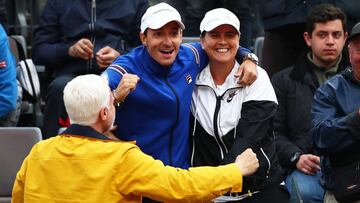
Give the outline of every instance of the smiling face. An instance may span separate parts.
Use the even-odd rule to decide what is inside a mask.
[[[207,54],[211,63],[233,64],[235,62],[235,58],[239,45],[240,36],[239,36],[238,32],[234,27],[230,25],[225,24],[217,27],[210,31],[205,33],[205,35],[201,37],[201,42],[202,46]]]
[[[316,23],[313,32],[310,34],[307,32],[304,33],[304,38],[308,46],[311,47],[312,53],[312,58],[315,64],[321,67],[330,67],[335,64],[337,59],[341,53],[348,33],[344,33],[344,32],[341,20],[337,19],[323,23]]]
[[[177,22],[173,21],[168,23],[162,27],[158,29],[154,29],[148,28],[145,33],[140,33],[140,37],[142,42],[144,46],[146,46],[149,53],[153,59],[163,66],[167,66],[168,67],[172,65],[178,53],[179,48],[182,40],[182,32]]]

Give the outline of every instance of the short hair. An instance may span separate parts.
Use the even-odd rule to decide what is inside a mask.
[[[72,124],[88,125],[92,125],[97,121],[100,110],[105,107],[109,107],[110,97],[110,90],[108,84],[107,78],[98,75],[90,74],[78,76],[69,82],[68,82],[63,91],[64,95],[63,96],[65,107],[69,117]]]
[[[309,13],[306,18],[306,32],[310,33],[310,35],[313,31],[316,23],[325,23],[329,21],[337,20],[337,19],[341,20],[341,21],[344,33],[345,32],[346,26],[346,16],[343,11],[339,8],[331,4],[320,4],[312,9]]]

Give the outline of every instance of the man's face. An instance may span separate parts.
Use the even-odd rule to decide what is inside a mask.
[[[148,28],[145,35],[144,33],[140,33],[140,37],[143,44],[146,46],[149,53],[153,59],[163,66],[171,66],[173,63],[178,53],[179,47],[182,40],[182,33],[180,28],[177,22],[173,21],[168,23],[162,27],[158,29],[152,29]]]
[[[348,48],[349,54],[350,63],[351,63],[353,71],[354,71],[354,75],[357,80],[360,81],[360,36],[356,36],[351,41]]]
[[[224,24],[226,25],[221,25],[212,30],[208,32],[201,38],[201,43],[211,62],[226,63],[233,63],[235,60],[235,56],[237,52],[239,45],[239,39],[240,41],[239,35],[236,29],[230,25]]]
[[[319,66],[328,68],[334,65],[337,59],[341,53],[345,42],[346,41],[347,33],[344,33],[341,20],[337,19],[338,20],[329,21],[325,23],[315,23],[315,27],[312,33],[310,34],[306,32],[304,34],[304,38],[308,46],[311,47],[312,53],[312,57],[315,64]]]

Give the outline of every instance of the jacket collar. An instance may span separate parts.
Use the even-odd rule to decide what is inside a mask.
[[[141,64],[144,64],[143,67],[146,70],[156,75],[164,76],[168,74],[171,70],[173,66],[167,67],[163,66],[153,59],[148,51],[146,46],[142,45],[143,51],[143,55],[142,59],[145,61]],[[178,56],[174,59],[176,60]],[[175,61],[174,62],[175,64]]]
[[[356,80],[354,76],[353,69],[350,67],[347,68],[347,69],[342,72],[342,75],[347,78],[351,81],[357,85],[359,85],[360,87],[360,81]]]
[[[307,54],[309,53],[309,49],[301,53],[297,59],[295,64],[291,72],[290,73],[290,78],[294,79],[295,80],[302,81],[314,87],[314,88],[318,88],[319,87],[319,83],[314,72],[315,69],[319,69],[319,67],[317,66],[308,59]],[[341,61],[338,65],[337,73],[341,72],[342,71],[346,68],[346,64],[345,57],[341,57]]]
[[[89,126],[85,126],[76,124],[71,124],[64,132],[59,135],[65,135],[85,137],[94,139],[105,140],[110,140],[109,138],[93,129],[93,128]]]

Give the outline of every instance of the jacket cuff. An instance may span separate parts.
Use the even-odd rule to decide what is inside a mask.
[[[347,121],[349,128],[350,132],[354,139],[359,140],[360,138],[360,120],[359,109],[358,109],[350,114],[349,115]]]
[[[68,49],[71,47],[71,43],[63,43],[65,44],[61,44],[57,46],[56,51],[56,52],[58,59],[71,59],[71,57],[68,53]]]

